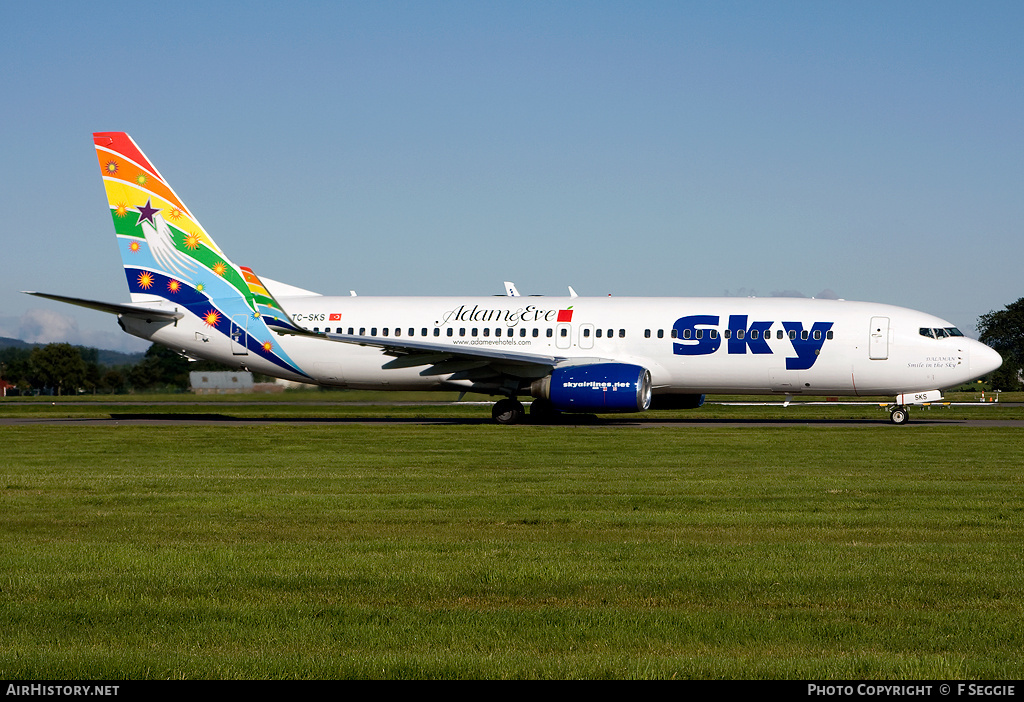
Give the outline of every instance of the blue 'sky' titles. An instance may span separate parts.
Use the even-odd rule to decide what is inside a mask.
[[[673,344],[673,352],[677,355],[704,355],[713,353],[721,347],[722,335],[710,333],[712,328],[717,328],[720,318],[716,315],[691,315],[678,319],[673,326],[677,337]],[[832,326],[833,322],[815,322],[809,331],[805,331],[801,322],[781,322],[796,354],[786,359],[786,369],[791,370],[807,370],[813,366]],[[734,354],[769,354],[773,353],[767,341],[774,322],[766,321],[756,321],[748,324],[746,315],[730,315],[728,323],[727,354]]]

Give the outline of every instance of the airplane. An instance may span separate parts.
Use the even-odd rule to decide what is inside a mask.
[[[331,387],[386,390],[454,390],[502,397],[492,405],[492,418],[500,424],[514,424],[527,419],[522,397],[531,396],[529,420],[538,423],[553,421],[562,413],[592,414],[700,407],[708,394],[796,395],[895,396],[887,405],[893,424],[908,422],[908,407],[941,400],[943,390],[988,374],[1002,364],[998,352],[963,335],[952,323],[926,313],[887,304],[799,298],[670,298],[577,296],[570,286],[570,297],[520,296],[510,283],[503,296],[461,297],[328,296],[259,276],[249,267],[236,264],[221,249],[130,136],[122,132],[96,132],[94,144],[131,297],[129,303],[110,303],[63,295],[24,291],[34,295],[114,314],[124,332],[167,346],[190,359],[206,359],[279,378]]]

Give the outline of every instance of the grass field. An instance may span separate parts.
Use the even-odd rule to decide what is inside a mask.
[[[685,426],[632,427],[281,423],[245,426],[0,426],[0,679],[281,678],[587,678],[1014,679],[1024,675],[1024,507],[1020,470],[1024,433],[1015,428],[927,425],[892,427],[871,407],[878,425],[769,427]],[[292,409],[253,410],[290,416]],[[460,410],[484,417],[486,408]]]

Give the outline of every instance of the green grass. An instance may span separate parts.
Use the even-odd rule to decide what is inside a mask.
[[[457,419],[489,421],[489,408],[479,403],[493,402],[493,398],[481,395],[467,395],[465,403],[457,403],[458,393],[299,390],[279,394],[191,395],[104,395],[65,397],[8,398],[0,401],[0,417],[93,418],[156,415],[205,415],[227,419],[333,419],[345,421],[364,419],[413,418]],[[697,421],[739,419],[807,421],[822,420],[869,420],[884,423],[889,420],[885,405],[891,398],[860,398],[865,403],[819,404],[823,397],[798,397],[787,407],[781,406],[782,397],[713,396],[698,410],[661,411],[604,416],[602,420],[623,423],[659,422],[680,419]],[[941,403],[911,409],[911,422],[954,419],[1021,419],[1024,411],[1012,404],[1024,401],[1024,393],[1003,393],[1000,403],[949,406]],[[977,395],[969,393],[948,393],[947,400],[958,403],[973,403]],[[585,416],[567,415],[569,423],[590,421]],[[737,401],[762,403],[757,406],[735,406],[728,404]]]
[[[698,427],[314,425],[121,427],[34,426],[0,427],[0,679],[272,678],[1020,678],[1024,632],[1024,506],[1019,465],[1024,439],[1019,429],[886,425],[876,426]]]

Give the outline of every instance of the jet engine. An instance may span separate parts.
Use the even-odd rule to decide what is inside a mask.
[[[549,376],[533,382],[530,387],[531,395],[536,398],[549,401],[554,409],[569,412],[635,412],[649,409],[652,396],[651,374],[647,369],[637,365],[616,363],[599,363],[556,368]]]

